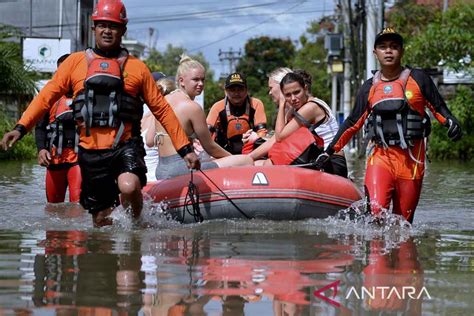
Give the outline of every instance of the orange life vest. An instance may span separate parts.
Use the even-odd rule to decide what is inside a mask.
[[[54,146],[56,148],[55,155],[59,156],[63,153],[63,148],[74,148],[77,153],[77,147],[79,140],[79,134],[77,133],[76,124],[73,114],[73,110],[71,109],[72,99],[68,98],[64,96],[56,102],[55,107],[52,111],[50,111],[49,123],[46,128],[47,134],[46,132],[47,145],[51,154]]]
[[[391,81],[381,81],[381,72],[377,71],[373,78],[373,82],[368,101],[370,106],[370,114],[367,121],[366,128],[367,138],[384,147],[393,145],[397,145],[406,150],[412,144],[411,140],[421,139],[429,135],[431,123],[428,115],[424,115],[412,109],[409,104],[405,95],[405,89],[410,73],[410,69],[404,69],[397,80]]]
[[[226,117],[227,123],[227,131],[226,135],[228,140],[233,140],[236,136],[240,136],[250,129],[252,128],[253,124],[251,123],[250,112],[250,101],[248,97],[245,107],[245,111],[242,115],[238,116],[232,114],[229,103],[226,97],[225,102]]]
[[[317,127],[323,123],[326,117],[314,124],[309,123],[299,112],[293,111],[294,118],[304,125],[280,142],[275,143],[271,148],[268,155],[274,165],[293,165],[306,164],[317,158],[317,156],[324,150],[324,141],[315,131]]]
[[[122,71],[128,57],[128,51],[123,48],[117,58],[107,58],[96,55],[90,48],[85,51],[88,67],[83,89],[74,100],[74,115],[76,119],[85,123],[86,129],[86,135],[90,137],[90,127],[120,127],[114,142],[113,147],[117,146],[125,127],[124,122],[131,122],[139,126],[143,113],[142,101],[138,98],[129,95],[124,92],[124,85]]]

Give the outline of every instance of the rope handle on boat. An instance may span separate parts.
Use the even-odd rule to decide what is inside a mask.
[[[226,195],[219,187],[213,180],[202,171],[204,170],[199,170],[221,193],[243,216],[248,219],[251,219],[251,217],[249,216],[233,202],[231,198]]]
[[[293,167],[303,167],[301,168],[308,167],[314,167],[315,165],[315,161],[313,161],[311,162],[302,164],[290,165],[288,166]],[[323,170],[322,168],[321,170]]]
[[[188,191],[186,195],[185,200],[183,207],[182,219],[181,223],[184,223],[184,219],[186,214],[186,212],[194,218],[195,222],[203,222],[204,218],[200,210],[199,201],[199,192],[198,187],[194,184],[193,179],[193,170],[191,169],[190,173],[191,177],[188,186]],[[192,206],[192,210],[189,209],[189,206]]]

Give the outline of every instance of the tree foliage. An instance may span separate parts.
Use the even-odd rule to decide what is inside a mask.
[[[262,87],[266,87],[268,79],[267,74],[279,67],[292,67],[292,64],[296,49],[293,43],[290,39],[274,38],[265,36],[249,39],[245,45],[245,55],[240,61],[237,67],[237,70],[247,76],[248,83],[250,91],[259,91]]]
[[[312,21],[306,30],[307,34],[300,37],[301,48],[296,52],[293,64],[295,69],[304,69],[313,77],[312,94],[325,101],[328,103],[331,99],[330,76],[327,71],[327,52],[324,47],[324,38],[321,32],[320,22]]]
[[[187,54],[185,49],[181,47],[175,47],[170,44],[168,44],[165,51],[161,52],[156,50],[152,50],[149,57],[145,61],[144,59],[145,64],[149,67],[152,72],[159,71],[164,73],[169,76],[175,76],[180,60],[183,55],[187,55],[192,58],[200,62],[206,69],[206,78],[208,79],[213,77],[213,72],[210,68],[208,63],[202,53],[200,52],[197,54]]]
[[[441,61],[446,67],[458,70],[468,69],[472,67],[472,62],[459,62],[468,55],[472,55],[472,50],[474,46],[474,34],[472,31],[474,28],[474,5],[470,4],[459,4],[452,6],[443,14],[438,13],[434,14],[435,7],[425,6],[418,6],[410,3],[407,7],[420,12],[411,16],[405,12],[401,12],[390,16],[390,23],[398,27],[406,38],[406,45],[404,61],[411,65],[426,68],[436,67]]]
[[[7,41],[8,38],[17,37],[22,34],[19,30],[13,27],[5,25],[0,25],[0,94],[10,94],[33,95],[35,91],[34,78],[34,74],[25,69],[22,63],[20,51],[20,46],[18,43]]]
[[[149,67],[152,72],[157,71],[163,72],[166,75],[174,77],[176,74],[179,62],[183,54],[187,54],[185,49],[181,47],[175,47],[169,44],[164,52],[160,52],[156,50],[152,50],[149,57],[144,62]],[[213,80],[214,73],[210,68],[208,63],[202,53],[188,55],[190,57],[200,62],[206,69],[206,80],[204,94],[204,103],[206,109],[223,97],[223,90],[218,83]]]
[[[393,27],[407,40],[415,37],[426,30],[427,26],[437,18],[441,13],[437,7],[430,5],[421,5],[416,3],[412,0],[403,0],[397,2],[392,9],[388,12],[386,17],[387,25]]]
[[[434,123],[432,129],[432,133],[430,137],[429,155],[434,158],[441,159],[453,159],[472,160],[474,156],[474,106],[472,102],[474,98],[474,90],[473,86],[458,86],[455,96],[447,102],[449,107],[453,114],[459,121],[462,127],[463,137],[458,141],[453,143],[447,136],[447,129],[439,124]]]
[[[29,133],[23,137],[21,141],[15,144],[10,150],[6,151],[0,150],[0,160],[20,160],[31,159],[35,158],[37,153],[35,141],[33,135]],[[5,112],[0,112],[0,135],[4,136],[3,135],[7,132],[12,130],[15,124],[15,120],[6,116]]]

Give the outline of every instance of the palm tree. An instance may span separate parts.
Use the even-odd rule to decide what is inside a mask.
[[[21,32],[17,29],[11,26],[5,25],[0,25],[0,95],[11,95],[32,96],[35,92],[35,85],[32,72],[31,74],[23,65],[20,56],[20,44],[10,41],[6,41],[6,39],[17,37],[17,38],[21,36]]]

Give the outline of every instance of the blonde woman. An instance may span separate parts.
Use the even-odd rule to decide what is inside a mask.
[[[205,160],[201,162],[201,170],[211,169],[221,167],[244,165],[252,165],[253,163],[251,158],[245,155],[239,155],[233,156],[216,143],[212,138],[207,126],[205,114],[200,105],[194,100],[197,95],[201,94],[204,88],[205,78],[205,69],[198,61],[194,60],[187,56],[183,56],[180,61],[177,71],[176,80],[177,89],[165,97],[173,109],[186,133],[191,141],[197,139],[208,154],[215,159]],[[185,163],[175,150],[170,139],[158,122],[156,128],[157,132],[163,135],[159,145],[159,153],[160,157],[158,166],[156,170],[156,179],[165,179],[188,173],[189,171]]]

